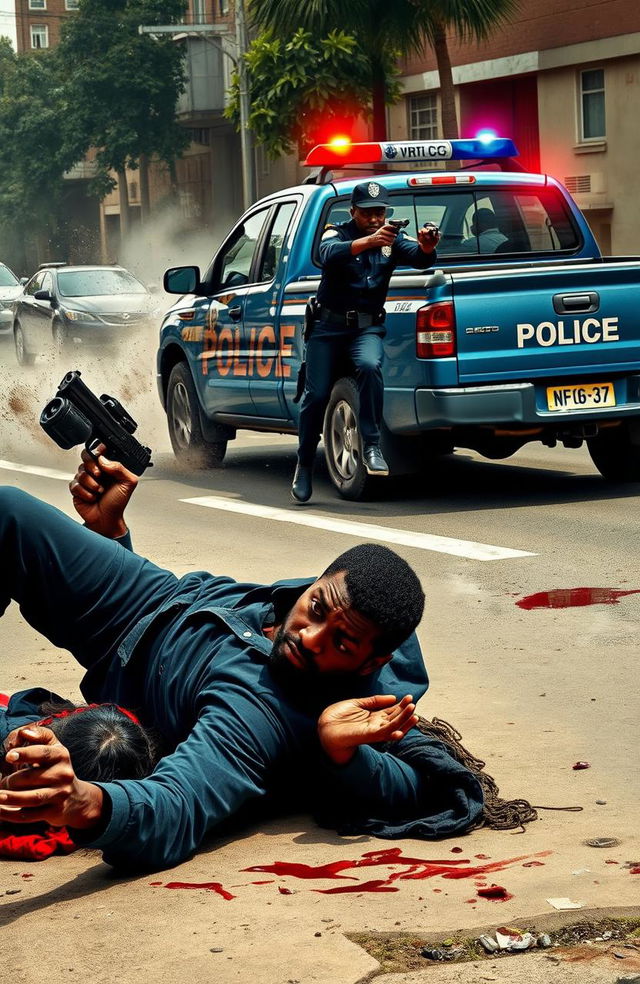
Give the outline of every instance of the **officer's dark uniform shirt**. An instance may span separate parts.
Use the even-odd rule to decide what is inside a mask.
[[[351,255],[351,241],[365,237],[354,221],[347,222],[327,227],[321,239],[319,250],[323,271],[317,297],[319,304],[340,315],[351,309],[377,316],[384,308],[390,279],[397,266],[408,266],[418,269],[426,269],[432,266],[436,259],[436,252],[424,253],[418,243],[399,231],[392,246],[366,250],[357,255]]]

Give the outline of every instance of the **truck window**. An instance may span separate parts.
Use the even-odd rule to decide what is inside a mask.
[[[238,231],[238,235],[233,237],[219,258],[220,288],[238,287],[249,283],[252,264],[258,240],[269,211],[265,208],[247,217]]]
[[[550,252],[576,249],[579,245],[577,232],[571,221],[562,199],[555,189],[527,190],[515,189],[492,190],[476,196],[475,209],[468,210],[464,220],[465,232],[468,226],[469,231],[461,246],[461,251],[478,255],[532,252]]]
[[[296,202],[286,202],[279,206],[274,220],[272,224],[268,239],[262,255],[260,266],[255,279],[259,283],[271,281],[275,276],[279,263],[282,250],[290,223],[296,208]]]
[[[438,226],[440,230],[441,238],[437,248],[438,255],[442,256],[459,252],[461,244],[470,234],[469,217],[475,207],[473,193],[466,191],[453,193],[439,192],[426,193],[416,197],[416,210],[418,227],[422,226],[427,222],[432,222]]]

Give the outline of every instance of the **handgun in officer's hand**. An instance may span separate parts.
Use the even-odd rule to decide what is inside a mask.
[[[410,221],[409,219],[399,220],[401,219],[389,219],[386,224],[394,228],[397,232],[409,225]]]
[[[67,373],[59,385],[56,396],[44,407],[40,417],[40,424],[47,434],[65,451],[83,442],[88,452],[95,458],[94,449],[103,444],[106,457],[119,462],[130,471],[139,476],[151,465],[151,449],[140,444],[133,435],[138,425],[116,398],[103,394],[98,398],[80,379],[81,371],[75,370]]]

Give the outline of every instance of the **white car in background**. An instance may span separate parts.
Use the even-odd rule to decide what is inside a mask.
[[[4,264],[0,262],[0,340],[13,339],[13,309],[12,302],[22,293],[23,285],[27,282],[27,278],[18,279],[11,269]]]

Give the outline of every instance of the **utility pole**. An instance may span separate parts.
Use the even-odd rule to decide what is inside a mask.
[[[244,5],[244,0],[234,0],[236,42],[238,55],[236,65],[239,83],[240,132],[243,179],[243,197],[245,210],[255,201],[256,194],[253,151],[251,135],[248,124],[250,108],[247,71],[244,57],[248,46]]]

